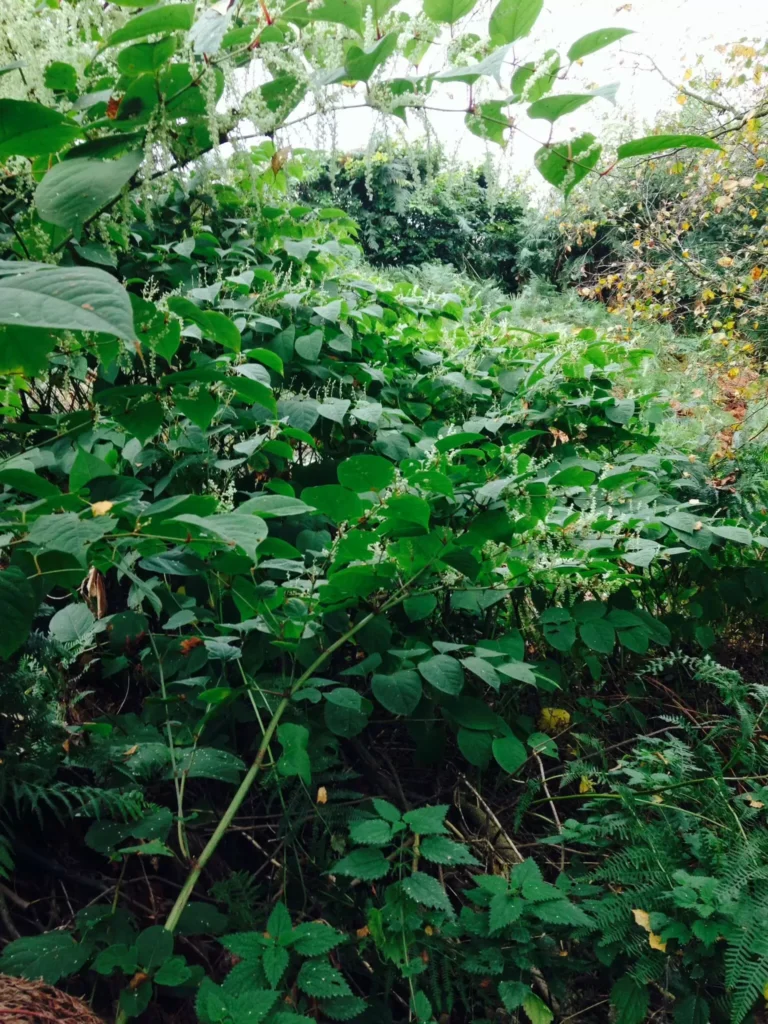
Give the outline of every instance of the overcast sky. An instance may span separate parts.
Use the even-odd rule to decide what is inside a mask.
[[[635,54],[649,53],[669,78],[682,83],[685,69],[691,66],[699,54],[711,55],[716,44],[733,42],[745,37],[765,36],[768,23],[766,0],[633,0],[632,4],[615,0],[548,0],[531,36],[515,44],[514,58],[519,61],[538,57],[551,47],[563,54],[571,43],[588,32],[605,27],[625,27],[636,32],[608,49],[586,58],[574,81],[574,85],[619,83],[616,110],[600,99],[557,123],[557,138],[597,127],[602,117],[628,114],[636,119],[640,128],[643,121],[653,122],[658,111],[674,103],[675,90],[654,72],[640,69],[649,65]],[[465,130],[462,113],[430,113],[429,119],[442,143],[462,160],[481,162],[486,153],[486,143]],[[339,151],[352,151],[364,148],[376,124],[375,112],[355,109],[338,114],[335,144]],[[511,171],[521,171],[531,166],[533,154],[546,134],[547,122],[532,122],[522,117],[518,124],[535,139],[527,138],[517,131],[504,161]],[[293,145],[328,146],[328,141],[311,118],[305,126],[290,129]],[[439,99],[429,102],[459,110],[467,103],[467,86],[457,83],[443,85]],[[476,11],[481,31],[492,8],[492,0],[482,0]],[[422,131],[414,114],[409,114],[408,136],[414,138]],[[404,0],[400,7],[408,9],[419,0]],[[569,91],[562,83],[558,91]]]

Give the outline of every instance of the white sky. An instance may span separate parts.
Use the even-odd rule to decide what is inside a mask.
[[[693,64],[698,54],[713,55],[715,45],[764,35],[768,29],[768,6],[764,0],[634,0],[631,4],[616,0],[548,0],[531,36],[518,42],[510,54],[518,61],[538,58],[550,47],[559,50],[562,60],[570,44],[587,32],[606,27],[624,27],[637,33],[587,58],[572,80],[573,84],[558,83],[556,91],[581,91],[584,86],[619,83],[616,109],[600,98],[556,124],[556,139],[599,127],[601,117],[631,116],[636,120],[639,135],[644,121],[653,123],[657,112],[674,104],[674,89],[635,54],[650,54],[669,79],[681,83],[685,69]],[[486,143],[466,130],[462,113],[429,113],[430,123],[449,152],[462,160],[478,163],[486,156]],[[376,125],[378,116],[370,110],[353,109],[338,114],[335,147],[341,152],[364,149]],[[533,154],[547,134],[548,122],[530,121],[523,115],[517,123],[539,143],[516,131],[507,152],[507,168],[517,173],[531,167]],[[290,143],[322,148],[328,147],[327,129],[324,137],[314,118],[290,130]],[[467,86],[452,82],[433,92],[431,103],[460,110],[467,105]],[[492,0],[482,0],[471,19],[484,28],[493,5]],[[423,133],[416,115],[409,113],[408,139]],[[404,0],[403,9],[418,9],[415,0]],[[511,70],[501,80],[507,89]],[[489,145],[490,152],[498,154],[498,146]],[[360,97],[350,96],[350,102],[359,102]]]

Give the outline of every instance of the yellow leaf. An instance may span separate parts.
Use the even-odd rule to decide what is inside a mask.
[[[688,81],[692,78],[693,74],[692,70],[687,68],[684,74],[684,81]]]
[[[316,800],[316,804],[326,804],[328,801],[328,795],[327,790],[325,786],[320,786],[317,791]]]
[[[107,514],[113,507],[114,502],[108,501],[99,501],[91,505],[91,509],[93,517],[99,517]]]
[[[561,731],[569,725],[571,720],[571,716],[569,712],[564,709],[544,707],[541,710],[538,722],[538,726],[541,731],[549,733],[556,733]]]
[[[650,934],[652,929],[651,929],[649,912],[641,909],[633,909],[632,912],[636,923],[642,928]]]
[[[749,800],[749,806],[756,809],[761,809],[764,807],[764,803],[759,801],[753,800]]]
[[[581,776],[580,780],[579,789],[579,793],[583,794],[586,793],[592,792],[594,788],[592,783],[590,779],[586,776]]]
[[[684,93],[679,93],[676,98],[678,104],[682,106],[687,102],[687,97]]]
[[[725,268],[731,267],[733,264],[733,257],[723,256],[717,260],[718,265]]]
[[[659,951],[666,952],[666,942],[663,941],[660,936],[652,932],[649,935],[649,944],[651,948]]]

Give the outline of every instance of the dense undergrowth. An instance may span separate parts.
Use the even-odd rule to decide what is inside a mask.
[[[188,5],[168,5],[111,24],[113,44],[162,35],[119,50],[118,72],[103,58],[26,83],[50,103],[3,99],[0,159],[7,161],[0,284],[2,415],[0,438],[0,775],[1,971],[66,986],[108,1020],[216,1024],[509,1020],[700,1024],[762,1020],[768,972],[764,641],[768,603],[766,498],[760,447],[723,458],[718,431],[729,422],[718,384],[690,338],[630,323],[538,281],[515,297],[440,266],[374,270],[360,260],[357,225],[341,208],[297,202],[304,158],[272,143],[184,168],[190,146],[200,155],[223,127],[195,89],[220,87],[207,59],[198,81],[157,26]],[[265,107],[298,88],[273,76]],[[294,30],[283,20],[263,42],[279,49]],[[252,28],[233,24],[230,45],[251,47]],[[90,80],[93,103],[74,103],[83,74]],[[137,137],[153,170],[139,183]],[[344,51],[356,74],[367,54]]]

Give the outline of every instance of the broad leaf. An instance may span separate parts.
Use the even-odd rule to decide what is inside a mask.
[[[9,566],[0,570],[0,621],[2,625],[0,632],[0,659],[7,659],[24,643],[29,633],[37,607],[37,601],[33,590],[24,572],[16,566]]]
[[[489,33],[492,44],[499,45],[506,43],[512,43],[528,35],[532,29],[540,14],[543,7],[543,0],[500,0],[490,16]]]
[[[0,324],[7,324],[86,331],[113,335],[128,341],[135,340],[132,308],[127,294],[121,285],[106,272],[90,268],[54,268],[24,272],[25,264],[19,262],[19,274],[6,274],[0,280]],[[15,344],[12,335],[9,344]]]
[[[145,11],[130,18],[122,28],[114,32],[107,41],[106,46],[113,46],[123,42],[144,38],[150,35],[167,33],[174,31],[188,31],[192,27],[196,6],[192,3],[169,4]]]
[[[14,155],[33,157],[55,153],[82,135],[82,128],[71,120],[41,104],[11,99],[0,99],[0,161]]]
[[[78,233],[85,222],[116,197],[137,171],[143,161],[144,153],[139,151],[128,153],[116,160],[103,160],[84,158],[67,160],[55,165],[44,177],[35,194],[35,204],[42,220]]]
[[[424,0],[424,12],[431,20],[441,23],[454,24],[466,15],[475,7],[477,0]]]
[[[637,156],[644,156],[660,152],[691,148],[718,150],[723,149],[717,142],[705,136],[686,134],[660,134],[637,139],[619,146],[616,154],[619,160]]]
[[[618,28],[606,28],[589,33],[579,38],[569,49],[567,54],[569,61],[577,61],[608,46],[629,34],[633,34],[633,30]]]

